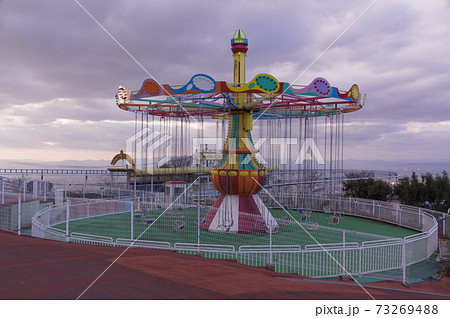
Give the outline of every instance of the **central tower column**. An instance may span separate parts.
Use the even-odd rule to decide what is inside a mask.
[[[221,194],[202,221],[201,229],[217,232],[245,233],[256,232],[270,232],[275,233],[278,229],[278,224],[262,201],[256,194],[266,182],[267,171],[257,161],[254,155],[258,152],[254,146],[251,135],[253,115],[251,110],[246,108],[246,104],[249,97],[246,93],[232,93],[232,99],[233,107],[231,107],[229,127],[223,150],[223,159],[212,171],[212,181],[215,187]],[[245,84],[245,59],[248,48],[248,42],[242,30],[237,30],[231,41],[231,47],[234,59],[234,82],[233,86],[238,87]]]

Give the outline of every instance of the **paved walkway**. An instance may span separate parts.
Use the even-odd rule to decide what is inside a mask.
[[[337,280],[314,280],[292,274],[283,275],[261,268],[247,266],[239,264],[234,261],[206,259],[198,256],[185,255],[173,252],[143,249],[129,249],[80,299],[367,299],[371,299],[364,290],[352,282],[341,282]],[[93,246],[52,241],[17,235],[0,230],[0,299],[76,299],[120,254],[125,248]],[[450,278],[445,278],[438,282],[423,284],[406,288],[398,282],[390,281],[369,283],[366,289],[376,299],[450,299]]]

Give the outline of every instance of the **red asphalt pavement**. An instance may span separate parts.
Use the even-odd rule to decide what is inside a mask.
[[[80,299],[318,299],[323,300],[354,299],[371,300],[370,296],[354,282],[341,283],[338,279],[328,280],[315,280],[293,274],[280,274],[263,268],[246,266],[231,260],[222,260],[206,259],[199,256],[185,255],[170,251],[131,248],[90,288],[86,291]],[[51,241],[18,235],[0,230],[0,299],[76,299],[126,248],[94,246]],[[378,287],[377,289],[366,287],[367,291],[376,299],[450,299],[450,277],[445,277],[441,281],[427,283],[406,288],[398,282],[392,281],[376,282],[364,285]]]

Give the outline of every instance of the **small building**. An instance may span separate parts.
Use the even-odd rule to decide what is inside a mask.
[[[187,192],[186,194],[187,183],[184,181],[166,181],[165,184],[165,193],[166,203],[170,203],[174,202],[176,204],[185,204],[187,201]],[[177,201],[176,199],[181,195],[182,195]]]

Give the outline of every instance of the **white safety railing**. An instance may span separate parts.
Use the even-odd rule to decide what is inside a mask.
[[[287,199],[293,208],[307,205],[315,211],[335,212],[394,224],[420,231],[420,233],[401,238],[392,238],[368,241],[362,243],[346,241],[345,231],[343,231],[343,241],[330,244],[302,245],[242,245],[237,248],[233,245],[205,244],[190,242],[181,242],[171,243],[164,239],[158,240],[157,236],[150,240],[133,240],[137,237],[118,237],[102,236],[90,233],[81,233],[76,229],[71,228],[70,222],[85,219],[94,220],[102,215],[112,217],[131,212],[127,219],[133,236],[133,223],[142,209],[153,207],[166,208],[163,203],[142,203],[127,201],[115,201],[95,200],[87,203],[73,204],[68,203],[44,209],[35,214],[32,220],[32,236],[78,243],[136,247],[174,250],[188,254],[201,253],[204,257],[217,258],[232,258],[241,263],[254,266],[262,266],[271,265],[278,272],[292,273],[312,277],[333,277],[346,274],[359,275],[397,269],[403,269],[403,281],[406,282],[406,268],[429,258],[437,248],[438,240],[438,223],[429,210],[392,203],[353,198],[309,198],[306,204],[301,198]],[[181,210],[193,207],[181,203],[177,208]],[[178,220],[176,215],[172,215],[173,220]]]

